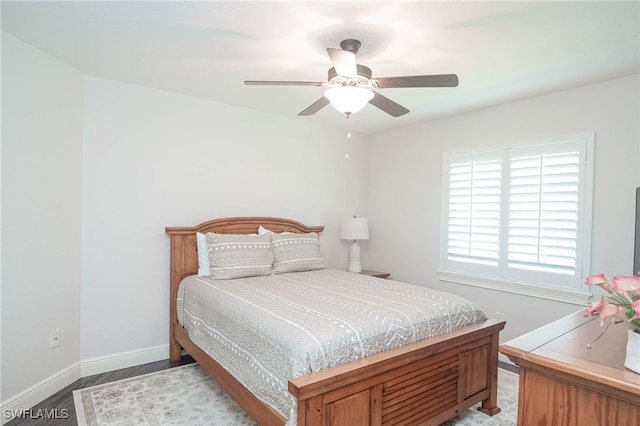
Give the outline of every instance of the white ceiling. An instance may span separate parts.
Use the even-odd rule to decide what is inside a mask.
[[[330,62],[325,48],[338,48],[342,38],[357,38],[363,43],[357,61],[372,68],[374,77],[453,73],[459,75],[460,86],[453,88],[380,89],[380,93],[410,109],[410,113],[396,119],[370,105],[349,120],[352,131],[372,133],[563,89],[640,72],[640,2],[586,1],[571,2],[473,1],[354,2],[334,1],[256,1],[105,1],[2,1],[2,29],[9,33],[67,63],[86,74],[161,89],[331,126],[348,127],[346,118],[329,106],[309,118],[296,115],[323,95],[320,87],[244,86],[243,80],[282,80],[325,81]]]

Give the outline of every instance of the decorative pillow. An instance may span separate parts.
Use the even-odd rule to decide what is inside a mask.
[[[205,234],[198,232],[196,234],[197,240],[198,262],[198,276],[203,277],[207,277],[211,275],[210,271],[209,256],[208,249],[208,245]]]
[[[299,272],[322,269],[325,268],[320,252],[319,238],[317,233],[296,234],[297,233],[275,234],[270,235],[274,258],[273,273]]]
[[[269,235],[249,235],[206,233],[211,277],[215,279],[229,279],[245,277],[267,275],[271,274],[274,257]]]

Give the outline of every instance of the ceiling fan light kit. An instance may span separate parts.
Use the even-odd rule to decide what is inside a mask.
[[[373,89],[400,88],[439,87],[457,87],[459,78],[454,74],[413,76],[373,78],[371,68],[356,63],[356,54],[361,45],[360,41],[353,39],[347,39],[340,43],[341,49],[327,48],[327,52],[331,60],[333,67],[328,70],[328,82],[288,81],[244,81],[245,85],[309,85],[327,87],[324,96],[302,111],[297,115],[306,116],[314,114],[330,103],[336,110],[347,115],[360,111],[369,103],[394,117],[398,117],[409,112],[409,110],[377,92]]]
[[[363,109],[370,100],[374,97],[374,93],[370,90],[366,88],[354,86],[339,86],[327,89],[324,93],[324,96],[330,101],[332,106],[339,112],[349,115],[357,112]]]

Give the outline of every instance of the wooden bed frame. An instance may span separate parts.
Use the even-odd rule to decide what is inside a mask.
[[[289,391],[298,399],[298,426],[387,425],[438,425],[460,412],[482,401],[479,411],[491,416],[501,412],[497,405],[497,379],[499,334],[506,322],[491,319],[455,331],[289,380]],[[177,321],[176,300],[179,283],[186,276],[196,274],[198,269],[196,232],[208,232],[245,234],[256,233],[260,225],[275,232],[322,232],[323,226],[306,226],[293,220],[268,217],[238,217],[212,220],[193,227],[167,227],[166,232],[171,238],[170,309],[170,359],[177,362],[184,348],[260,426],[283,426],[287,421],[277,411],[257,398],[215,361],[190,340],[188,333]]]

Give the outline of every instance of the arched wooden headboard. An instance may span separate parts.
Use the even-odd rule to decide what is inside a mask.
[[[166,227],[166,233],[171,236],[171,274],[177,276],[178,282],[186,276],[196,274],[198,270],[198,260],[196,238],[196,232],[204,233],[211,232],[229,234],[246,234],[257,233],[259,225],[276,233],[283,232],[305,233],[312,232],[323,232],[324,226],[307,226],[299,222],[289,219],[270,217],[236,217],[216,219],[191,227]]]
[[[231,217],[211,220],[192,227],[166,227],[165,231],[171,238],[170,275],[170,332],[173,339],[173,328],[177,321],[176,302],[179,284],[184,277],[198,273],[198,258],[196,232],[205,233],[210,232],[230,234],[248,234],[257,233],[260,226],[277,233],[284,232],[304,233],[315,232],[319,233],[323,231],[324,226],[307,226],[299,222],[290,219],[271,217]],[[180,348],[174,349],[173,341],[170,348],[174,356]]]

